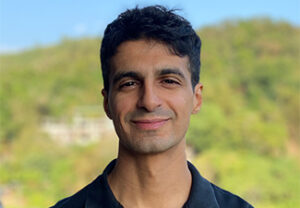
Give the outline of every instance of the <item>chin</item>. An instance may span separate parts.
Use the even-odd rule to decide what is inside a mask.
[[[129,151],[138,154],[157,154],[165,152],[174,147],[177,146],[180,141],[175,140],[171,139],[161,138],[144,138],[142,139],[141,139],[133,141],[121,142],[121,144]]]

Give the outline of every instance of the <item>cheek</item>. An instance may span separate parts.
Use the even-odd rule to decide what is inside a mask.
[[[190,115],[193,109],[193,100],[191,96],[187,96],[181,95],[183,96],[177,96],[171,101],[172,103],[173,109],[175,110],[176,114],[181,115]]]
[[[111,108],[111,112],[114,118],[114,120],[123,121],[126,115],[126,114],[132,110],[133,103],[132,102],[131,103],[132,99],[125,98],[120,96],[121,97],[115,97],[115,98],[111,100],[110,104]]]

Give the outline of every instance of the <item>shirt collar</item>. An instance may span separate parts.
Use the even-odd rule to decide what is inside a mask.
[[[113,194],[113,193],[109,186],[107,178],[108,174],[111,172],[114,167],[116,163],[116,159],[112,161],[111,161],[108,166],[104,169],[103,174],[98,177],[91,185],[91,186],[88,190],[87,195],[87,199],[86,203],[85,208],[98,208],[100,204],[101,206],[107,208],[122,208],[122,205],[118,202]]]
[[[189,197],[187,201],[183,207],[189,208],[193,207],[202,208],[219,208],[217,201],[215,197],[215,194],[210,182],[209,182],[204,178],[202,177],[198,171],[192,164],[192,163],[188,162],[188,166],[190,171],[192,175],[192,185]]]

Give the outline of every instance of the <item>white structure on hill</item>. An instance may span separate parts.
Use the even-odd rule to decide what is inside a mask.
[[[77,111],[71,122],[66,122],[66,121],[53,118],[46,117],[42,125],[42,129],[53,139],[58,142],[64,144],[87,144],[98,140],[102,138],[106,134],[113,131],[113,126],[112,121],[105,117],[94,117],[84,116],[81,112],[83,111],[77,109]],[[86,106],[84,109],[86,110]]]

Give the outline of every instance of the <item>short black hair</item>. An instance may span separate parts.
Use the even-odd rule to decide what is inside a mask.
[[[187,20],[173,12],[176,10],[171,10],[159,5],[158,5],[141,8],[136,7],[120,14],[113,22],[109,24],[105,30],[100,52],[101,56],[101,60],[102,74],[104,82],[104,88],[108,93],[109,89],[109,79],[111,67],[111,59],[115,54],[119,45],[126,41],[142,39],[149,39],[157,41],[167,45],[172,53],[182,57],[187,55],[189,59],[189,69],[191,73],[191,80],[193,88],[199,82],[200,70],[200,56],[201,40]]]

